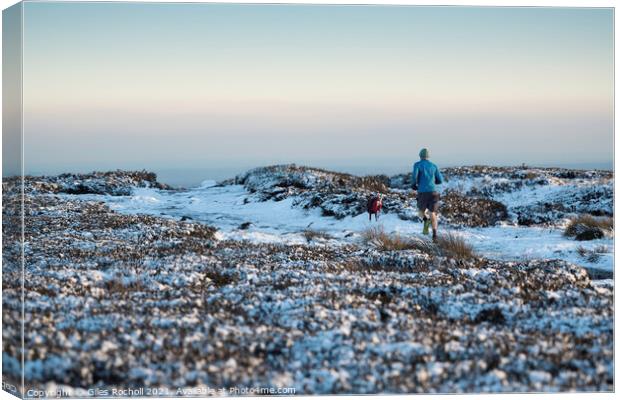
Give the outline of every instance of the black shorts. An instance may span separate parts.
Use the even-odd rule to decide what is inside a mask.
[[[419,210],[424,211],[427,209],[432,212],[438,212],[439,202],[440,196],[438,192],[419,192],[417,195],[417,206]]]

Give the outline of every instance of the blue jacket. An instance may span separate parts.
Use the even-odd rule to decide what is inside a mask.
[[[433,163],[424,159],[415,163],[413,167],[412,184],[417,187],[419,193],[432,192],[436,191],[436,184],[440,184],[443,183],[444,179],[437,166]]]

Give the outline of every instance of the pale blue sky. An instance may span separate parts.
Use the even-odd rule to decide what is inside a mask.
[[[42,3],[25,3],[24,22],[24,104],[26,164],[34,172],[127,168],[153,169],[242,167],[284,162],[296,162],[343,169],[369,166],[378,172],[408,169],[421,146],[428,146],[439,164],[530,164],[611,163],[613,149],[613,14],[611,9],[267,5],[196,4]]]

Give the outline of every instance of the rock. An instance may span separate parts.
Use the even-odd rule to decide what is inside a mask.
[[[247,230],[253,224],[250,222],[244,222],[238,226],[238,229],[243,230]]]

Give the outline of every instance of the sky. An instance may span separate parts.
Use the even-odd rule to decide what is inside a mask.
[[[291,162],[365,173],[406,172],[422,147],[430,148],[432,160],[441,165],[482,164],[579,165],[610,164],[613,157],[613,13],[612,9],[383,6],[273,5],[124,3],[71,3],[29,2],[24,4],[23,80],[24,144],[26,172],[39,174],[89,170],[143,168],[171,175],[193,170],[205,175],[223,175],[254,166]]]

